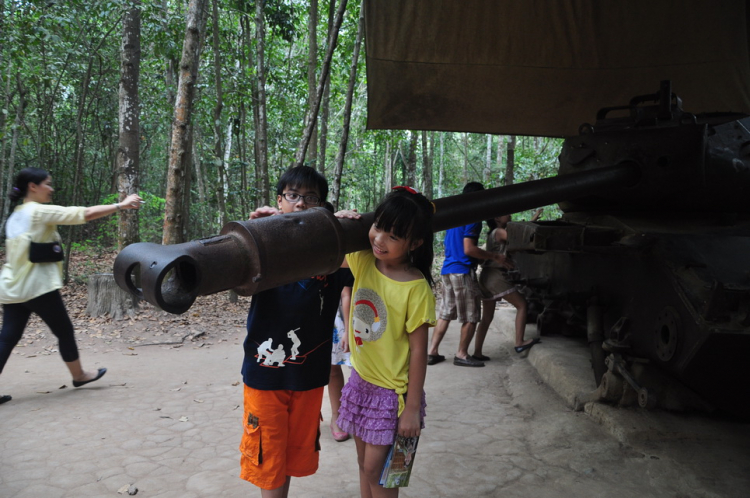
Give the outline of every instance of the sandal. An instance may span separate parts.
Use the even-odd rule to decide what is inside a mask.
[[[0,404],[3,404],[11,400],[12,398],[12,396],[8,395],[0,395]]]

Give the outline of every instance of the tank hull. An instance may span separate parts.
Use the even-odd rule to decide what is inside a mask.
[[[573,213],[554,223],[512,223],[508,224],[509,248],[516,266],[518,278],[530,300],[542,304],[543,311],[539,320],[541,332],[576,334],[586,338],[587,310],[593,301],[602,309],[603,342],[615,345],[617,351],[638,362],[645,362],[674,377],[718,409],[744,417],[750,417],[746,401],[750,391],[745,380],[750,372],[750,365],[745,359],[750,348],[750,237],[750,220],[737,220],[730,226],[722,226],[717,218],[607,216]]]

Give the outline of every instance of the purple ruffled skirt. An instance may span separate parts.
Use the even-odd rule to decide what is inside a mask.
[[[359,438],[365,442],[376,445],[391,445],[394,441],[398,426],[398,395],[392,390],[374,385],[364,380],[352,369],[350,377],[342,391],[341,404],[337,421],[338,426],[343,430]],[[424,428],[425,409],[426,405],[424,392],[423,391],[421,406],[422,427]]]

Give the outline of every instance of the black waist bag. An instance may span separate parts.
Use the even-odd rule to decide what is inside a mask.
[[[62,261],[64,257],[64,254],[62,246],[60,242],[42,243],[30,242],[29,259],[32,263],[41,263]]]

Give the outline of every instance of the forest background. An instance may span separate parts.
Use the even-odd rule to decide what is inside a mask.
[[[289,167],[304,162],[325,174],[331,185],[330,201],[337,207],[371,211],[393,185],[413,185],[432,199],[457,194],[467,181],[481,181],[487,188],[552,176],[556,171],[561,139],[438,132],[366,129],[366,74],[360,1],[262,0],[46,1],[0,0],[0,188],[7,192],[17,171],[30,165],[51,171],[56,205],[91,205],[115,202],[131,192],[139,192],[147,203],[138,213],[130,211],[79,227],[61,227],[67,251],[98,252],[120,248],[134,242],[178,243],[216,234],[227,221],[245,219],[258,206],[275,203],[274,181]],[[0,201],[3,225],[12,207],[5,195]],[[546,207],[543,220],[557,217],[557,207]],[[531,213],[521,213],[517,218],[529,219]]]

